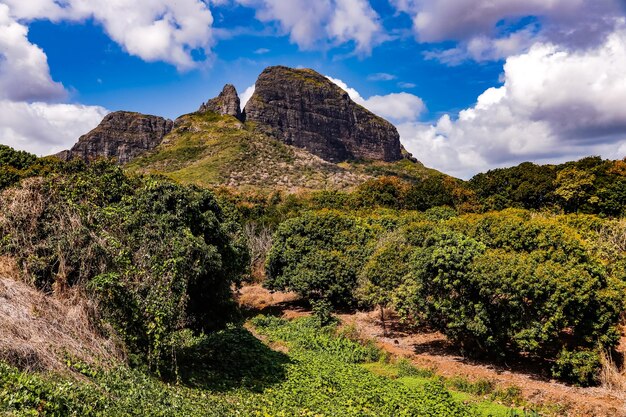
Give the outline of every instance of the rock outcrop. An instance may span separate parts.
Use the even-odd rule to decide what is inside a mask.
[[[223,91],[216,97],[202,104],[198,112],[202,113],[210,111],[223,115],[229,115],[235,117],[243,122],[243,119],[240,104],[240,99],[234,86],[228,83],[223,89]]]
[[[126,164],[134,158],[158,146],[173,127],[173,122],[164,118],[137,113],[120,111],[111,113],[104,118],[100,125],[90,132],[80,137],[77,143],[68,151],[64,151],[55,155],[64,160],[79,158],[87,161],[99,158],[115,158],[119,164]]]
[[[359,159],[393,161],[403,159],[398,132],[394,126],[351,100],[348,93],[322,75],[310,69],[293,69],[279,66],[266,68],[256,82],[255,92],[244,109],[246,122],[252,122],[260,130],[277,138],[287,144],[302,148],[328,161],[335,162]]]

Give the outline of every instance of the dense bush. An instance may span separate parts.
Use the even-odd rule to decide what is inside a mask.
[[[393,295],[396,289],[401,285],[409,271],[409,260],[412,249],[402,234],[393,233],[382,236],[377,243],[377,247],[363,267],[359,275],[358,286],[355,295],[364,306],[377,306],[380,310],[381,323],[385,326],[384,309],[390,306],[393,300]]]
[[[295,290],[309,300],[328,299],[336,305],[354,305],[357,301],[368,307],[393,306],[402,319],[411,324],[423,324],[443,332],[468,354],[501,358],[513,355],[526,355],[538,360],[553,362],[555,375],[582,384],[594,382],[588,370],[597,371],[597,363],[592,360],[595,350],[614,348],[619,338],[618,325],[624,306],[624,273],[613,265],[623,259],[623,250],[599,247],[598,233],[610,234],[617,243],[624,241],[618,225],[604,230],[602,224],[614,224],[587,216],[540,216],[524,210],[508,210],[504,212],[458,216],[413,216],[397,212],[394,221],[378,214],[326,212],[311,213],[289,220],[280,226],[268,262],[268,286],[273,289]],[[576,357],[564,355],[563,351],[576,352]]]
[[[52,157],[46,158],[38,158],[34,155],[23,151],[17,151],[5,145],[0,145],[0,190],[16,184],[22,179],[38,175],[44,175],[57,170],[60,164],[58,160]]]
[[[603,160],[598,157],[590,157],[559,165],[548,165],[540,166],[527,162],[511,168],[497,169],[476,175],[467,184],[477,195],[484,211],[508,208],[551,209],[572,213],[592,213],[607,216],[619,216],[625,214],[626,200],[626,161]]]
[[[222,326],[231,318],[234,311],[229,286],[239,280],[247,264],[247,253],[238,226],[221,207],[211,192],[177,185],[157,178],[129,178],[117,167],[105,162],[100,162],[62,174],[27,181],[22,187],[7,190],[0,201],[0,251],[15,258],[21,267],[25,277],[42,290],[61,293],[74,286],[90,293],[98,300],[104,317],[120,333],[131,352],[140,354],[155,370],[170,359],[176,332],[187,327],[199,332],[212,330]]]
[[[274,236],[274,243],[267,260],[267,278],[265,285],[268,289],[294,291],[311,301],[326,300],[336,306],[349,305],[354,302],[353,292],[357,283],[357,276],[365,261],[373,249],[372,240],[383,228],[358,219],[331,210],[317,213],[308,213],[300,217],[288,220],[280,225]]]

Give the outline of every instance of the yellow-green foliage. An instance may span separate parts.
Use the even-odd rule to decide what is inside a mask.
[[[192,184],[202,186],[224,186],[236,188],[240,190],[291,190],[342,189],[351,187],[364,181],[368,178],[365,174],[351,172],[336,165],[322,160],[303,150],[286,145],[257,131],[251,122],[245,125],[230,116],[220,116],[214,113],[209,112],[201,114],[189,114],[178,119],[175,130],[164,139],[163,143],[152,152],[131,162],[126,168],[132,172],[163,174],[185,184]]]
[[[510,209],[505,211],[455,217],[395,211],[395,216],[378,212],[322,211],[308,213],[281,223],[274,237],[274,245],[268,256],[266,284],[270,289],[294,290],[310,300],[326,300],[336,305],[354,304],[357,300],[370,305],[393,305],[403,319],[414,324],[425,324],[441,331],[470,354],[504,358],[514,353],[554,361],[554,375],[584,385],[595,383],[599,364],[595,350],[615,347],[619,339],[618,322],[624,307],[624,274],[617,265],[623,265],[624,253],[621,249],[609,250],[600,246],[598,236],[603,233],[623,234],[615,224],[607,231],[593,231],[591,217],[541,215],[527,211]],[[567,224],[588,224],[581,233]]]

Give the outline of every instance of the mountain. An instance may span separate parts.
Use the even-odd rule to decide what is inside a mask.
[[[295,191],[302,189],[343,189],[361,183],[371,177],[365,174],[354,173],[322,159],[302,149],[287,145],[274,138],[259,132],[229,115],[222,115],[212,112],[187,114],[177,119],[173,130],[156,149],[136,159],[126,166],[129,171],[143,173],[154,173],[168,176],[180,182],[206,186],[224,185],[229,187],[258,189],[267,188]]]
[[[232,84],[227,84],[223,89],[219,96],[210,100],[205,103],[203,103],[198,111],[200,113],[212,112],[223,115],[230,115],[241,121],[244,121],[242,112],[241,111],[240,99],[235,88]]]
[[[164,137],[172,131],[173,121],[160,117],[131,112],[119,111],[108,114],[95,129],[80,137],[77,143],[68,151],[64,151],[56,155],[61,159],[66,160],[78,158],[88,161],[98,158],[115,158],[121,164],[127,163],[134,158],[154,148],[161,143]]]
[[[63,159],[79,158],[89,160],[100,157],[115,158],[131,172],[163,174],[182,182],[206,186],[222,185],[239,188],[298,190],[350,188],[376,176],[395,175],[411,179],[423,178],[437,172],[426,168],[402,149],[397,130],[392,124],[352,101],[346,92],[322,75],[310,69],[294,69],[279,66],[267,68],[258,78],[255,92],[242,111],[235,86],[226,85],[220,95],[203,103],[196,112],[179,117],[173,122],[159,117],[127,112],[116,112],[108,115],[96,129],[81,137],[73,149],[57,155]]]
[[[402,159],[400,139],[396,128],[390,123],[351,100],[348,93],[322,75],[310,69],[293,69],[280,66],[266,68],[257,80],[255,91],[244,110],[246,121],[255,123],[261,131],[277,138],[287,144],[302,148],[326,160],[333,162],[364,159],[373,160],[396,161]]]

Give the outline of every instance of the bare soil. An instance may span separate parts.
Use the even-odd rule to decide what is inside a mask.
[[[339,313],[340,320],[346,325],[353,325],[364,338],[375,340],[381,348],[395,356],[408,358],[418,367],[433,369],[436,374],[446,377],[462,377],[472,381],[484,379],[494,382],[497,388],[517,387],[521,390],[523,398],[530,404],[558,410],[557,415],[567,417],[626,417],[626,392],[599,387],[585,388],[570,386],[549,379],[539,365],[520,361],[498,365],[492,363],[473,360],[463,357],[448,341],[445,336],[439,333],[425,330],[407,331],[392,317],[386,320],[386,335],[379,319],[379,312]],[[257,284],[240,289],[239,303],[247,310],[279,315],[289,319],[310,314],[308,310],[299,304],[296,294],[271,293]],[[626,352],[626,344],[622,343],[622,347]]]

